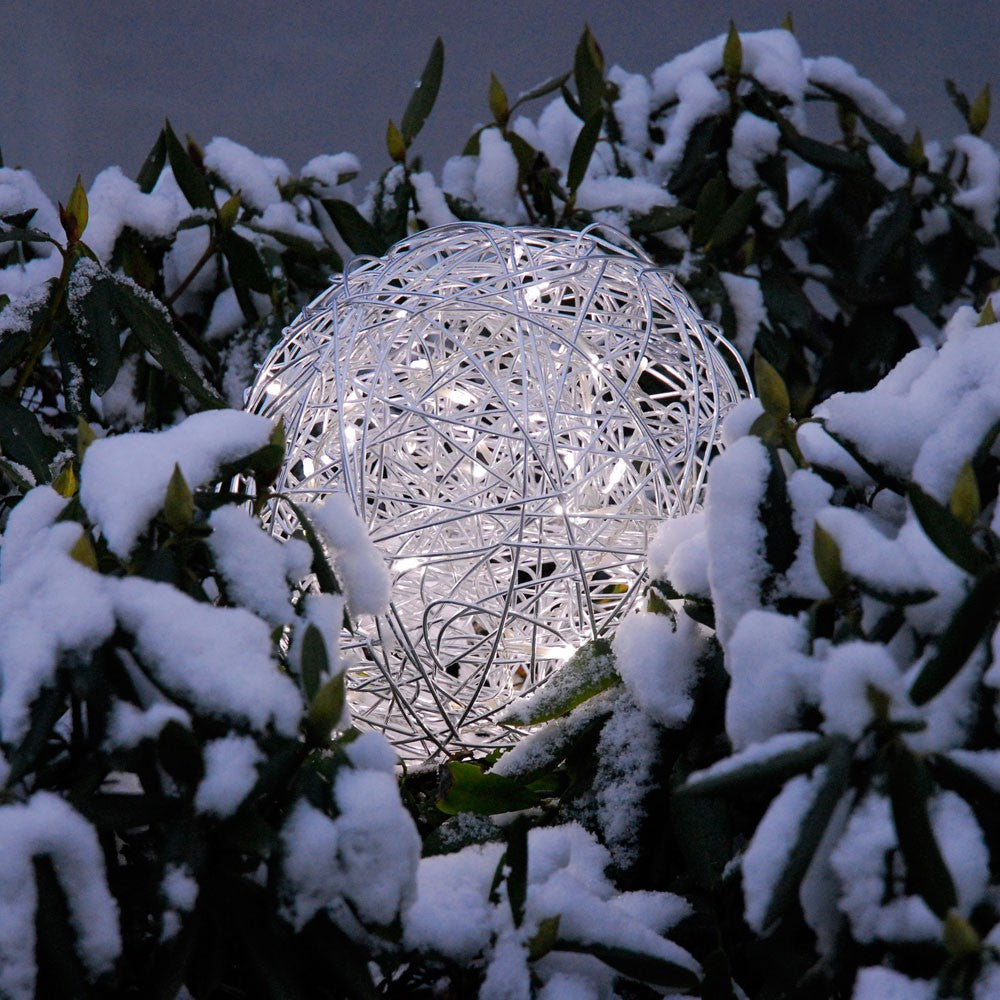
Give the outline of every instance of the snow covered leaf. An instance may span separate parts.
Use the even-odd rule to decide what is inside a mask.
[[[619,946],[608,945],[598,942],[583,943],[559,939],[554,950],[576,952],[593,956],[624,975],[642,982],[674,990],[695,991],[700,983],[700,976],[689,968],[659,956]]]
[[[313,554],[312,571],[316,576],[321,592],[331,594],[342,594],[341,587],[333,568],[332,554],[328,550],[321,532],[317,530],[317,526],[314,522],[311,513],[307,513],[301,505],[286,499],[287,504],[295,514]]]
[[[978,577],[937,641],[936,649],[924,665],[911,687],[910,696],[916,705],[926,704],[941,691],[962,668],[979,644],[988,638],[1000,600],[1000,566],[991,566]]]
[[[520,700],[512,704],[501,720],[504,724],[520,726],[533,726],[567,714],[579,705],[620,681],[610,642],[601,637],[590,641],[574,652],[559,671],[553,674],[533,697]]]
[[[18,403],[0,393],[0,451],[8,458],[26,467],[34,475],[36,482],[44,482],[48,477],[49,463],[55,456],[59,446],[43,432],[35,415]]]
[[[683,785],[675,791],[675,796],[705,796],[737,794],[752,796],[758,794],[761,790],[783,784],[791,777],[810,770],[831,755],[837,745],[844,742],[839,736],[820,736],[808,733],[782,733],[762,743],[755,743],[748,748],[702,771],[691,774]]]
[[[112,296],[115,308],[139,340],[160,365],[194,396],[197,401],[207,408],[223,408],[226,404],[193,366],[186,353],[165,309],[159,302],[128,279],[112,275]]]
[[[743,873],[748,923],[758,933],[766,936],[774,929],[778,920],[796,900],[799,887],[834,812],[847,786],[853,751],[850,741],[840,738],[835,741],[825,762],[808,777],[801,775],[791,779],[765,814],[743,859]]]

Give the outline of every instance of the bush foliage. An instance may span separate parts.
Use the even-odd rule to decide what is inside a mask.
[[[999,348],[995,313],[1000,159],[985,139],[990,90],[970,99],[948,84],[964,130],[949,144],[924,139],[882,92],[837,58],[803,59],[790,28],[719,36],[644,77],[606,66],[595,38],[584,30],[569,71],[512,100],[494,75],[486,93],[489,117],[437,179],[421,166],[417,144],[444,71],[444,46],[438,41],[403,116],[387,126],[388,169],[358,198],[350,186],[359,166],[350,153],[316,157],[298,173],[224,139],[182,142],[167,122],[134,182],[113,167],[54,207],[26,171],[0,168],[0,679],[0,842],[0,996],[637,997],[989,997],[1000,991],[1000,742],[996,629],[1000,596]],[[370,552],[333,506],[300,511],[306,539],[278,544],[256,522],[282,454],[281,429],[231,411],[282,328],[354,254],[380,254],[408,232],[458,218],[577,228],[604,221],[637,238],[753,361],[758,396],[732,413],[703,510],[665,525],[651,551],[647,608],[573,657],[558,688],[517,711],[535,729],[511,752],[396,776],[387,744],[349,728],[337,634],[345,613],[362,612],[342,554]],[[237,473],[252,474],[263,494],[252,510],[230,484]]]

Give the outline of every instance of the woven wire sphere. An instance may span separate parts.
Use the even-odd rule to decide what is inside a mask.
[[[354,652],[348,678],[355,723],[383,731],[403,758],[412,761],[511,743],[515,736],[496,720],[513,699],[533,692],[582,642],[608,633],[641,595],[647,544],[661,519],[687,512],[698,503],[722,416],[750,389],[745,368],[733,348],[701,316],[669,272],[656,268],[639,246],[622,234],[595,226],[583,232],[461,223],[423,231],[393,246],[383,258],[356,258],[334,285],[303,310],[262,366],[247,402],[248,409],[285,423],[288,455],[274,490],[296,501],[316,500],[331,492],[347,493],[391,567],[393,601],[386,616],[356,622],[343,647]],[[271,510],[271,530],[289,536],[297,526],[290,507],[279,500]]]

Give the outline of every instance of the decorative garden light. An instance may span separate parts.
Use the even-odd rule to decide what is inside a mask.
[[[622,235],[460,223],[425,231],[394,245],[382,259],[360,258],[292,324],[259,373],[247,407],[286,424],[289,455],[274,489],[296,500],[312,500],[332,491],[347,493],[391,566],[393,603],[386,617],[359,623],[346,643],[358,660],[349,673],[355,719],[385,732],[404,758],[423,761],[440,752],[507,742],[512,738],[495,720],[512,699],[536,689],[580,644],[611,629],[642,592],[645,551],[658,522],[697,503],[722,415],[747,391],[746,371],[733,349],[701,317],[669,273],[655,267],[640,247]],[[286,535],[296,527],[291,510],[279,502],[272,513],[273,530]]]

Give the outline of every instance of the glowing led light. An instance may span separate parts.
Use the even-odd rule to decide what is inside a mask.
[[[722,415],[747,391],[746,372],[732,348],[701,318],[680,286],[622,234],[456,224],[420,233],[393,247],[383,259],[359,259],[296,320],[262,367],[247,407],[286,424],[289,456],[273,489],[295,500],[312,500],[335,490],[351,497],[394,574],[390,613],[344,636],[343,646],[360,660],[348,675],[355,723],[382,730],[409,761],[512,741],[513,735],[495,721],[512,699],[532,692],[587,639],[610,632],[641,595],[646,548],[660,521],[697,504]],[[297,528],[291,509],[279,502],[271,512],[272,531],[286,536]]]

